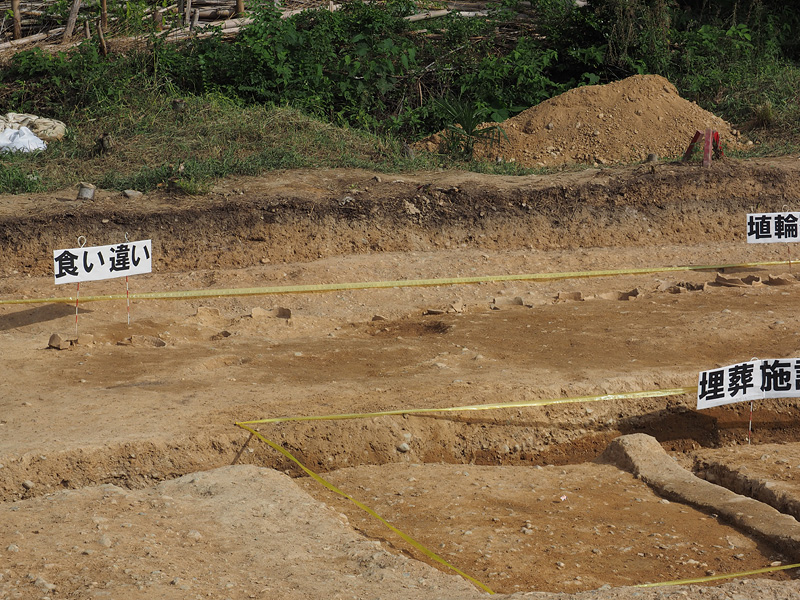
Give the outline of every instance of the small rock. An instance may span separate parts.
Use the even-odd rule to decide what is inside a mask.
[[[143,193],[139,191],[131,189],[127,189],[123,191],[123,195],[127,198],[130,199],[134,199],[139,198],[143,196]]]
[[[108,536],[104,535],[99,538],[98,543],[102,546],[108,548],[112,546],[112,542],[110,538]]]
[[[48,344],[48,348],[54,348],[60,350],[68,349],[71,345],[71,342],[69,340],[62,338],[62,336],[56,333],[51,335]]]
[[[276,308],[276,317],[284,319],[291,319],[292,313],[289,308],[281,307]]]
[[[410,450],[410,446],[408,444],[404,442],[397,446],[397,451],[402,453],[406,453]]]
[[[14,553],[19,552],[19,547],[15,544],[11,544],[7,547],[7,551],[9,552],[13,552]]]
[[[261,320],[266,318],[269,316],[269,312],[263,308],[259,307],[254,307],[251,311],[251,317],[255,320]]]
[[[52,591],[56,589],[56,585],[49,583],[41,577],[37,577],[34,582],[35,586],[44,591]]]
[[[26,480],[22,482],[22,486],[25,490],[29,490],[34,489],[35,485],[32,481],[28,480]]]
[[[385,317],[381,315],[377,314],[372,317],[372,321],[385,321],[387,320],[386,317]]]
[[[462,301],[454,301],[450,306],[448,310],[457,313],[463,313],[466,308],[466,304]]]

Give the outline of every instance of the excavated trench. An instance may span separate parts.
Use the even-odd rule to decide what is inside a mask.
[[[355,420],[288,423],[254,426],[260,434],[284,448],[307,467],[319,473],[360,466],[376,466],[399,463],[499,466],[563,466],[594,462],[615,437],[639,432],[653,437],[684,465],[692,466],[691,452],[700,449],[734,448],[747,442],[749,426],[754,445],[793,443],[800,438],[800,403],[786,399],[758,409],[753,427],[748,424],[748,409],[738,404],[700,412],[688,408],[682,400],[664,402],[663,408],[637,415],[624,415],[599,423],[591,417],[592,409],[588,408],[584,422],[552,426],[563,417],[559,408],[548,409],[545,420],[519,411],[498,411],[502,416],[422,415],[389,416]],[[17,457],[7,456],[0,474],[0,489],[4,502],[39,496],[62,489],[75,489],[92,485],[110,484],[134,490],[198,471],[234,464],[252,464],[276,469],[296,477],[307,476],[295,462],[243,431],[232,430],[212,436],[205,434],[165,442],[144,441]],[[694,466],[695,473],[748,496],[748,489],[729,474],[725,475],[699,463]]]
[[[597,460],[615,437],[635,433],[651,435],[680,464],[702,477],[797,516],[793,500],[720,465],[695,457],[700,450],[740,448],[748,442],[749,410],[742,404],[696,412],[693,397],[644,401],[634,407],[555,406],[533,411],[503,410],[489,413],[388,416],[342,421],[295,422],[257,426],[260,433],[437,553],[503,593],[524,590],[575,591],[749,570],[792,559],[768,541],[746,535],[708,513],[659,497],[640,480]],[[380,197],[341,205],[339,196],[353,184],[346,181],[322,199],[272,198],[217,199],[208,209],[198,206],[138,213],[136,207],[107,207],[101,202],[84,213],[65,211],[62,203],[24,219],[4,220],[0,248],[7,253],[6,274],[21,269],[42,276],[50,266],[29,258],[88,229],[100,236],[103,217],[138,238],[169,231],[159,243],[164,271],[173,274],[212,263],[230,269],[351,254],[433,250],[460,246],[473,249],[627,247],[741,237],[741,213],[753,207],[779,210],[799,189],[786,171],[760,167],[751,171],[735,164],[702,175],[703,186],[687,167],[659,165],[651,171],[632,169],[628,179],[612,176],[539,188],[487,190],[471,184],[437,183],[421,192],[417,181],[399,184]],[[340,511],[354,528],[400,553],[431,562],[414,547],[396,539],[346,501],[313,482],[292,460],[232,425],[218,422],[198,434],[93,445],[44,453],[6,454],[0,462],[0,498],[13,502],[101,484],[140,490],[184,475],[233,464],[253,464],[286,472],[312,496]],[[759,407],[750,432],[754,446],[794,443],[800,438],[800,402],[782,399]],[[545,322],[556,340],[576,317],[552,313]],[[624,341],[632,356],[645,351],[640,332],[628,332]],[[711,205],[722,193],[731,199],[723,208]],[[21,284],[4,282],[2,292],[16,293]],[[750,299],[723,299],[735,310]],[[666,315],[671,304],[661,298],[653,302]],[[692,200],[682,203],[664,195],[669,191]],[[579,353],[572,339],[566,352]],[[68,232],[56,230],[58,216]],[[652,325],[645,314],[643,330]],[[455,394],[451,404],[464,404]]]

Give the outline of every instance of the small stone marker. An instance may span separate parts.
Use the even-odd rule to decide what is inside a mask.
[[[557,296],[556,300],[560,302],[571,301],[580,301],[584,300],[582,292],[577,291],[575,292],[559,292]]]
[[[80,182],[79,186],[77,198],[79,200],[93,200],[96,188],[93,184],[84,182]]]

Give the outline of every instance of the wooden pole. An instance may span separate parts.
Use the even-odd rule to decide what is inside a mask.
[[[107,0],[101,0],[101,10],[100,21],[103,31],[106,31],[108,27],[107,16]]]
[[[21,19],[20,0],[12,0],[11,3],[13,18],[13,37],[15,40],[22,38],[21,27]]]
[[[103,56],[107,56],[107,47],[104,35],[102,23],[102,19],[98,19],[96,23],[99,43],[100,51]]]
[[[74,29],[78,14],[79,8],[80,8],[81,0],[73,0],[73,2],[68,18],[66,27],[63,36],[63,42],[66,43],[71,39]]]
[[[241,17],[244,13],[244,0],[236,0],[236,6],[235,13],[234,17]]]

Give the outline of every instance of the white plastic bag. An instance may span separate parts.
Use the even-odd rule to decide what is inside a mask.
[[[30,152],[47,149],[46,143],[39,138],[29,129],[23,126],[18,129],[7,128],[0,132],[0,152]]]

